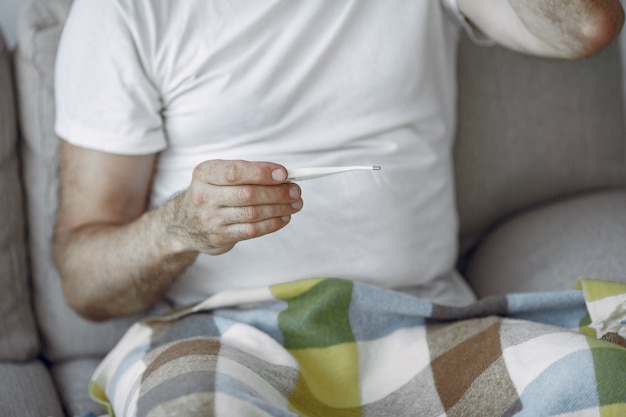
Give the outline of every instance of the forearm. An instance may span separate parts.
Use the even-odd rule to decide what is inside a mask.
[[[503,45],[521,52],[560,58],[578,58],[591,55],[601,49],[619,34],[624,20],[624,12],[618,0],[458,0],[459,7],[465,16],[489,35]]]
[[[159,209],[147,212],[132,222],[124,224],[90,224],[71,231],[57,230],[55,237],[55,259],[63,280],[63,286],[66,299],[71,306],[84,316],[93,320],[101,320],[142,310],[156,302],[180,275],[197,258],[197,251],[180,251],[168,230],[171,220],[174,202],[170,202]]]
[[[128,157],[91,151],[63,143],[60,166],[61,192],[54,243],[56,263],[62,278],[66,300],[78,313],[95,320],[101,320],[138,311],[148,307],[160,298],[163,294],[200,253],[220,255],[232,249],[239,241],[256,238],[279,230],[289,223],[291,216],[302,208],[301,192],[296,184],[286,183],[287,171],[283,166],[266,162],[224,161],[205,161],[194,169],[190,186],[156,210],[145,211],[154,158],[150,155]]]

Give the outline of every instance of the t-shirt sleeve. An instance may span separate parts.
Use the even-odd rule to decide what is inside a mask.
[[[143,51],[130,19],[115,1],[75,0],[62,35],[58,52],[55,73],[56,118],[55,123],[56,133],[65,140],[75,145],[100,151],[118,154],[134,155],[156,153],[167,146],[161,114],[161,102],[158,90],[150,78],[148,51]]]
[[[441,0],[445,9],[448,13],[466,32],[471,40],[477,44],[487,46],[495,44],[495,41],[489,37],[478,28],[471,24],[461,12],[458,7],[457,0]]]

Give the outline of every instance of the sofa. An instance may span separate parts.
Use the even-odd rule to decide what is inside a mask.
[[[458,56],[458,125],[454,152],[458,210],[460,223],[458,268],[479,297],[502,293],[568,290],[578,278],[585,276],[626,282],[626,142],[620,45],[617,41],[594,57],[578,61],[556,61],[523,56],[495,46],[481,48],[462,36]],[[57,157],[59,140],[54,133],[54,100],[53,83],[55,52],[72,0],[32,0],[24,4],[18,20],[17,48],[9,50],[0,35],[0,214],[0,313],[0,416],[43,417],[100,415],[105,412],[87,395],[88,380],[101,359],[140,315],[97,324],[82,319],[65,304],[50,250],[57,198]]]

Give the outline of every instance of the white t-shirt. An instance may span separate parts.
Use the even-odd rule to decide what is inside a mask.
[[[282,231],[238,244],[229,252],[218,256],[201,255],[171,288],[167,296],[177,304],[193,302],[222,289],[266,285],[301,278],[328,276],[359,280],[393,288],[413,287],[414,293],[453,305],[472,301],[472,294],[454,271],[457,231],[451,152],[455,120],[455,58],[460,26],[449,9],[454,0],[183,0],[76,0],[63,33],[56,70],[57,134],[74,145],[119,154],[160,153],[151,199],[154,208],[190,185],[192,168],[206,159],[267,160],[292,168],[310,166],[381,165],[382,171],[348,173],[301,183],[305,206]]]

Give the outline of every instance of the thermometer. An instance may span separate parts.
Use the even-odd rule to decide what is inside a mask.
[[[343,167],[309,167],[290,169],[288,171],[288,175],[287,182],[292,182],[312,179],[321,177],[350,171],[363,170],[381,170],[381,166],[345,166]]]

